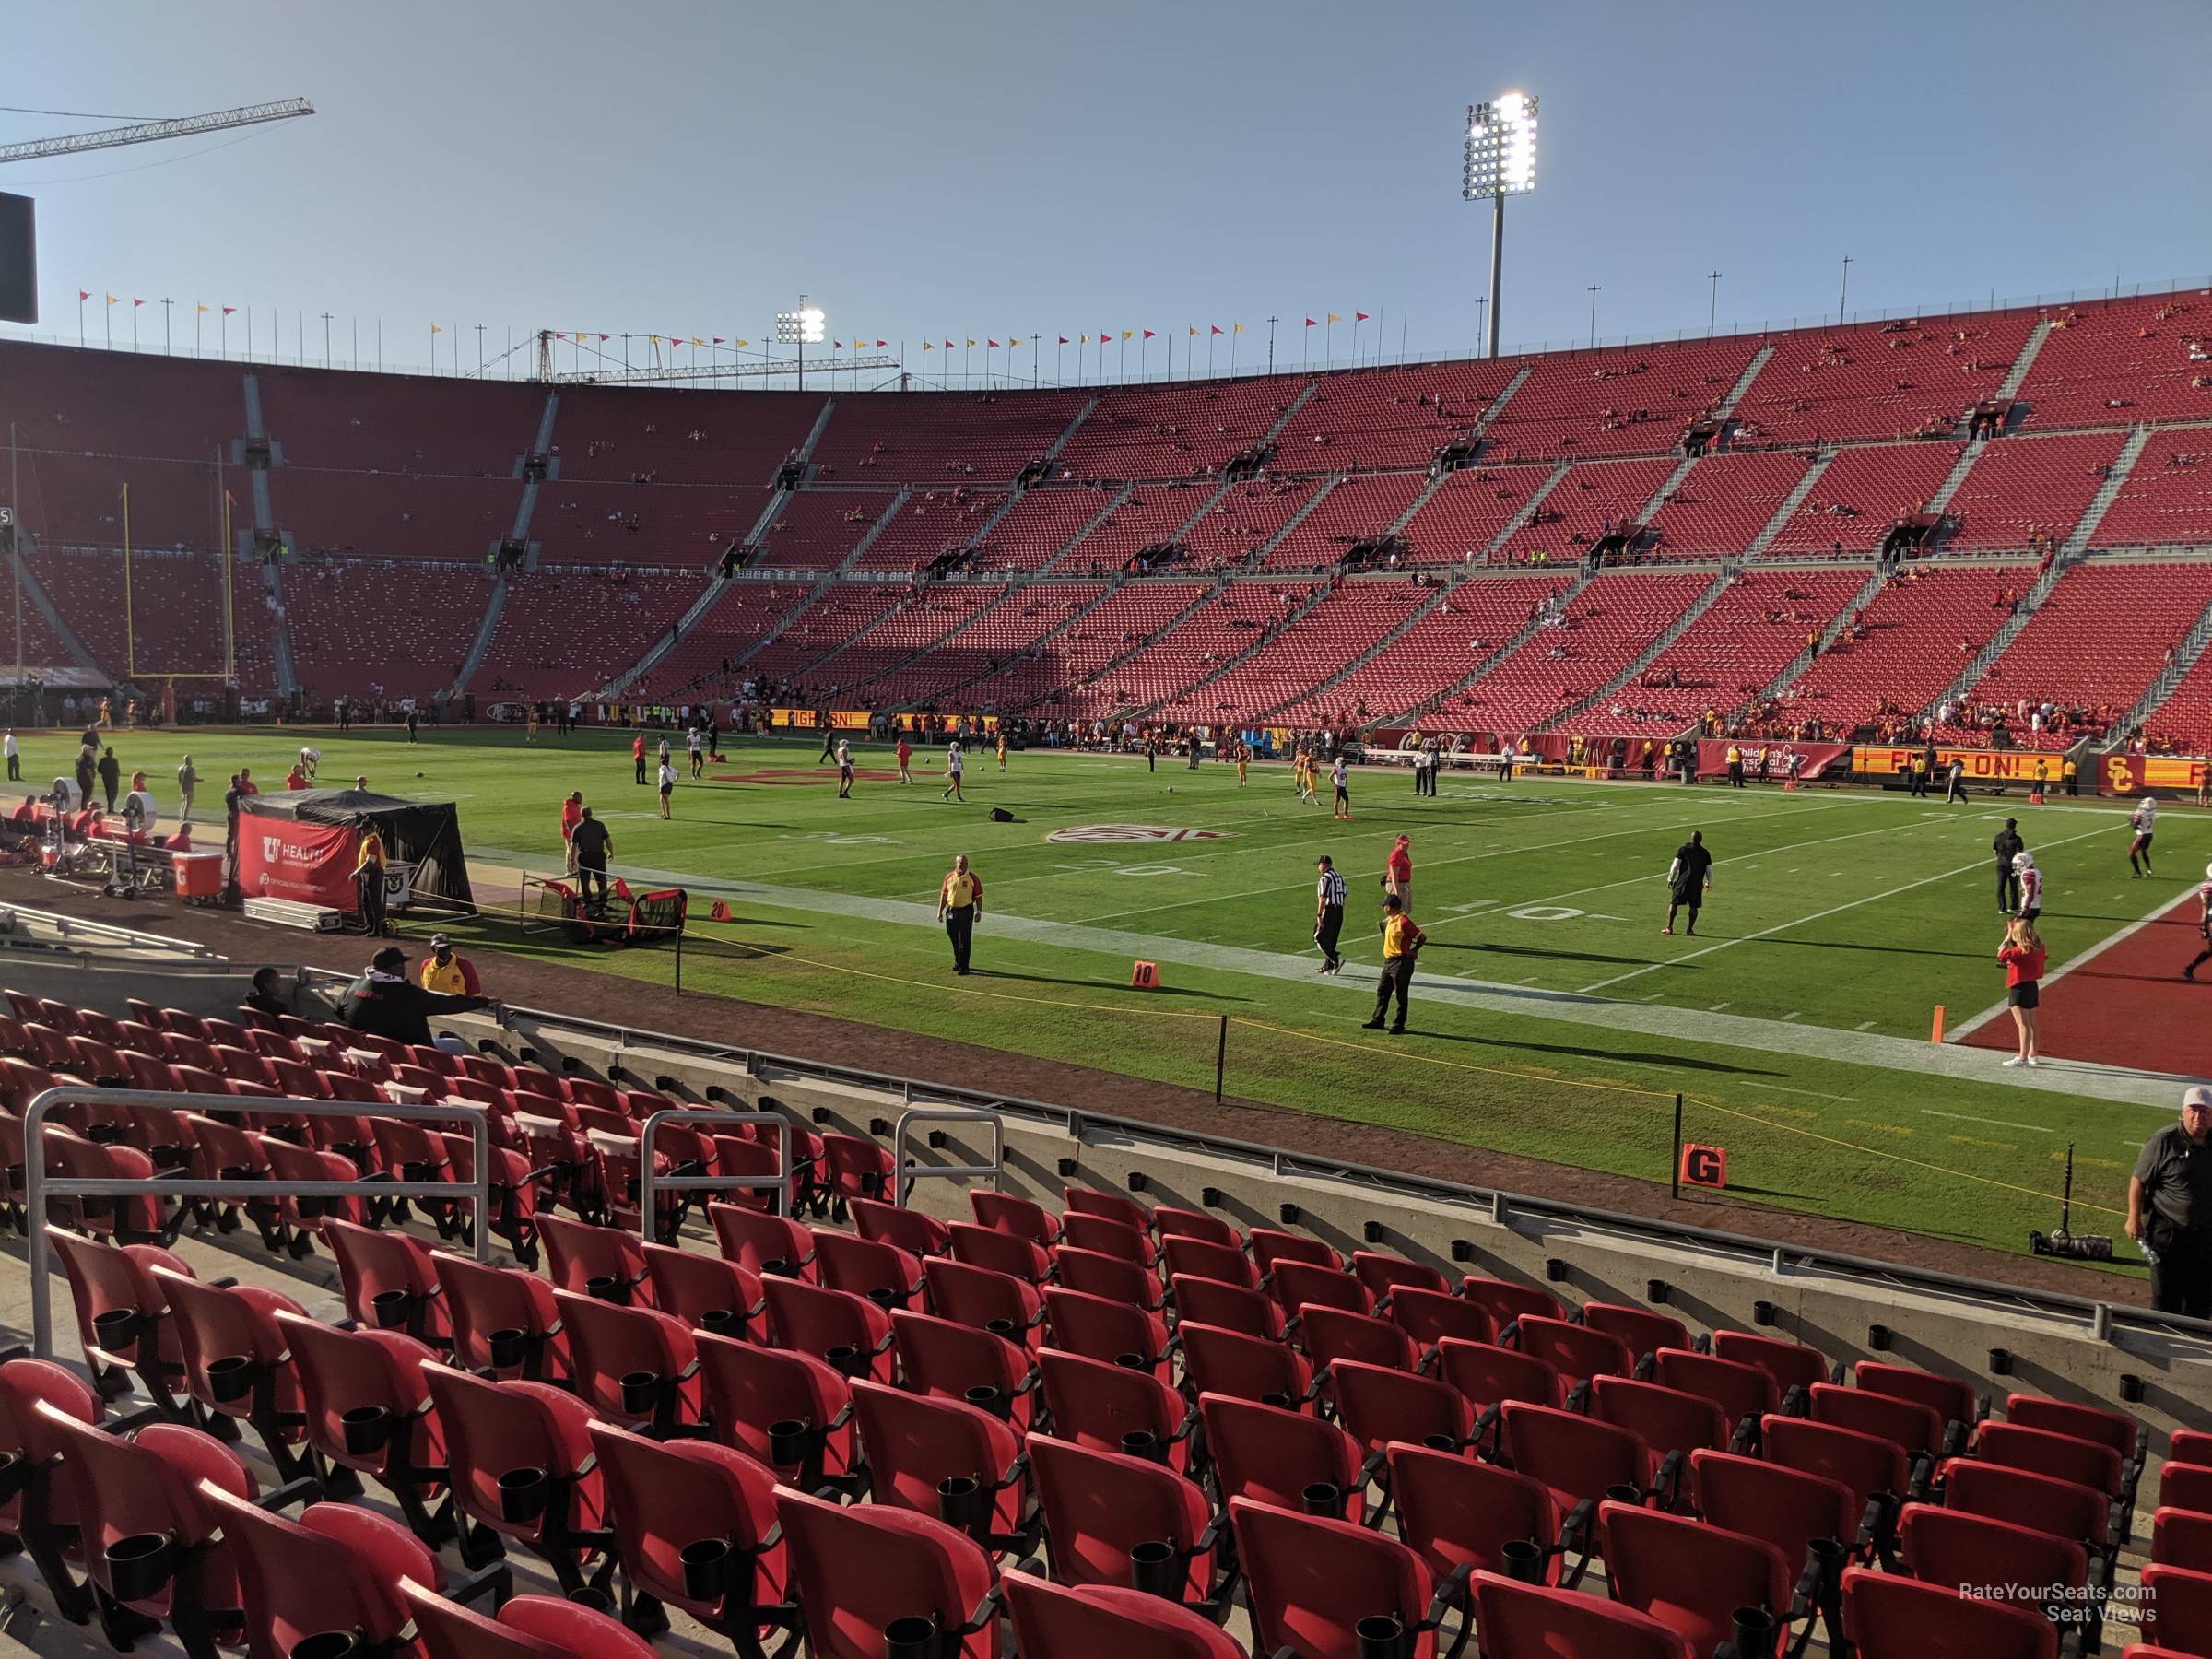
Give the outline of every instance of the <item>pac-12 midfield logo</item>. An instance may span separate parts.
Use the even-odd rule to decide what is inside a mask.
[[[1053,831],[1045,838],[1049,843],[1112,842],[1133,843],[1157,843],[1231,838],[1231,832],[1202,829],[1129,824],[1104,824],[1070,827]]]

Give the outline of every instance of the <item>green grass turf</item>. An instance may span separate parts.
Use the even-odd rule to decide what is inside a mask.
[[[2053,1227],[2065,1148],[2078,1147],[2076,1228],[2115,1232],[2134,1145],[2160,1120],[2150,1109],[2005,1087],[1954,1079],[1706,1040],[1695,1018],[1709,1011],[1924,1040],[1936,1003],[1957,1023],[2002,998],[1989,841],[2004,812],[2017,813],[2046,874],[2045,936],[2056,967],[2180,894],[2183,877],[2129,883],[2124,810],[2100,804],[1945,806],[1855,792],[1679,790],[1541,779],[1444,782],[1436,799],[1416,800],[1402,772],[1355,769],[1352,824],[1292,799],[1286,769],[1257,766],[1241,789],[1230,766],[1020,753],[1003,777],[988,754],[971,757],[966,805],[941,802],[938,750],[919,751],[912,787],[865,778],[841,802],[810,741],[733,743],[704,783],[680,782],[671,824],[632,782],[626,737],[608,733],[524,744],[518,732],[425,733],[417,747],[392,734],[121,733],[115,746],[126,770],[144,765],[167,806],[181,750],[196,755],[205,814],[237,762],[275,788],[302,736],[324,750],[323,780],[457,802],[473,859],[558,870],[558,801],[573,786],[610,821],[618,864],[808,892],[928,906],[953,852],[968,852],[988,885],[973,977],[956,980],[935,929],[839,913],[806,900],[736,902],[732,924],[695,924],[686,986],[1210,1088],[1221,1015],[1231,1016],[1226,1088],[1239,1097],[1657,1182],[1666,1179],[1674,1092],[1684,1092],[1688,1137],[1727,1146],[1735,1194],[1796,1209],[2017,1251],[2030,1227]],[[1359,1031],[1369,1004],[1337,984],[1167,962],[1162,994],[1129,990],[1129,955],[1006,936],[994,923],[1006,915],[1309,958],[1314,854],[1331,852],[1350,883],[1347,981],[1371,983],[1376,881],[1393,834],[1412,836],[1425,970],[1546,991],[1583,991],[1683,1010],[1679,1037],[1426,1004],[1402,1040]],[[1660,937],[1667,860],[1695,827],[1719,861],[1699,937]],[[665,951],[586,956],[487,916],[483,940],[666,986],[674,965]],[[1150,844],[1047,842],[1053,830],[1114,822],[1225,830],[1225,838]],[[2176,810],[2159,827],[2164,868],[2193,873],[2212,845],[2205,818]],[[66,769],[75,743],[37,735],[24,740],[26,778],[41,782]],[[636,1022],[681,1030],[680,1004],[645,994]],[[513,892],[480,882],[479,902],[512,905]],[[863,770],[888,769],[887,749],[861,748]]]

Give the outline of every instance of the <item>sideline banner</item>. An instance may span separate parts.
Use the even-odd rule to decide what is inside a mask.
[[[2042,780],[2054,786],[2062,780],[2065,756],[2061,753],[1938,747],[1932,779],[1937,779],[1955,757],[1962,762],[1964,779],[1978,782],[2034,782],[2041,764]],[[1852,771],[1875,777],[1909,774],[1922,749],[1915,745],[1882,747],[1860,746],[1852,750]]]
[[[2099,778],[2100,793],[2130,796],[2152,791],[2194,792],[2201,786],[2208,763],[2205,759],[2120,754],[2100,757]]]
[[[358,832],[350,827],[241,817],[239,836],[239,881],[246,895],[285,900],[354,913],[358,897],[350,876],[358,853]]]

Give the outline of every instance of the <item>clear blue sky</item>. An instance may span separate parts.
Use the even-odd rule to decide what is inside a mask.
[[[418,361],[429,325],[578,329],[759,336],[801,288],[830,311],[831,334],[919,339],[1246,324],[1245,362],[1279,315],[1278,353],[1296,362],[1303,314],[1368,310],[1418,353],[1467,347],[1486,276],[1488,209],[1457,200],[1464,104],[1513,88],[1542,96],[1539,193],[1509,207],[1505,342],[1580,340],[1596,282],[1601,336],[1702,330],[1716,266],[1722,325],[1832,312],[1847,253],[1853,311],[2212,276],[2212,147],[2204,122],[2212,10],[2203,0],[1928,0],[1492,3],[1137,0],[1086,8],[1043,0],[586,5],[178,3],[121,7],[0,0],[0,103],[131,115],[184,113],[298,93],[321,113],[253,134],[0,167],[0,187],[38,197],[44,334],[75,335],[77,288],[124,295],[173,299],[185,333],[194,301],[253,306],[257,319],[307,312],[310,355],[320,355],[318,312],[385,324],[388,357]],[[99,124],[7,112],[0,140],[55,135]]]

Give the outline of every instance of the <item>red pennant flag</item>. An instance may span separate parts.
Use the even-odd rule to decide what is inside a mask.
[[[954,342],[948,339],[945,341],[943,348],[947,350],[954,349],[955,346]]]
[[[724,338],[721,336],[712,336],[712,344],[718,346],[724,343]]]
[[[1218,335],[1224,332],[1217,325],[1209,325],[1209,331],[1212,335]]]
[[[988,348],[997,348],[1000,343],[994,339],[988,339],[987,343]]]
[[[132,301],[135,309],[141,307],[146,303],[142,299],[137,298],[134,298]]]
[[[1070,342],[1067,336],[1058,336],[1058,344],[1063,346]]]
[[[888,347],[888,341],[879,338],[875,341],[876,347],[882,348]]]
[[[1355,323],[1361,322],[1369,319],[1370,313],[1355,311]]]
[[[1317,325],[1316,320],[1308,315],[1304,320],[1303,325],[1308,328]]]
[[[220,308],[222,315],[227,316],[230,314],[234,314],[237,308],[225,305]]]
[[[611,337],[609,335],[603,333],[598,335],[598,340],[602,343],[608,341]]]
[[[90,296],[88,291],[80,289],[78,292],[78,299],[80,302],[88,300]]]
[[[1147,329],[1142,331],[1142,335],[1143,339],[1147,340],[1156,336],[1155,332]]]

